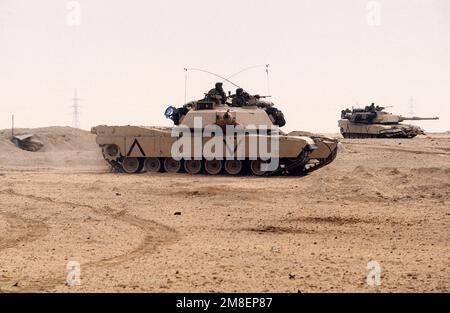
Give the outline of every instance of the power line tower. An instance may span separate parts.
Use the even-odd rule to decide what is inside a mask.
[[[78,128],[80,127],[79,116],[79,104],[80,98],[78,98],[77,89],[75,89],[74,98],[71,100],[73,101],[72,108],[72,127],[74,128]]]

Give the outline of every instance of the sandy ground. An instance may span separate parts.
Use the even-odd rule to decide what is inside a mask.
[[[407,291],[450,291],[450,135],[434,134],[411,140],[343,140],[343,149],[331,165],[305,177],[290,178],[280,177],[271,178],[153,174],[130,175],[110,173],[102,159],[91,134],[69,128],[54,127],[32,130],[45,145],[44,152],[29,152],[18,150],[7,139],[9,131],[0,131],[0,292],[38,291],[84,292],[89,291],[188,292],[230,291],[256,292],[371,291],[393,292]],[[367,262],[376,260],[381,266],[381,286],[369,286],[366,282]],[[81,286],[66,286],[68,260],[81,263]]]

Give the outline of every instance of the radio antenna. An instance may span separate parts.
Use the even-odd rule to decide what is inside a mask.
[[[185,84],[184,99],[184,104],[186,104],[187,98],[187,87],[188,73],[188,69],[186,68],[184,68],[185,72]]]
[[[269,65],[271,64],[267,64],[265,65],[266,67],[267,83],[267,90],[269,97],[270,95],[270,87],[269,72]]]
[[[228,79],[215,73],[206,70],[195,68],[187,68],[184,70],[188,71],[189,70],[194,71],[198,71],[210,74],[222,79],[224,80],[222,81],[226,81],[231,84],[238,88],[242,88],[236,84]]]
[[[226,78],[229,79],[230,79],[236,76],[241,73],[246,71],[252,69],[265,66],[266,65],[253,65],[255,66],[251,66],[243,69],[235,73],[228,77]]]
[[[210,74],[214,76],[218,77],[222,79],[222,83],[226,81],[227,82],[233,85],[238,88],[242,88],[230,80],[232,78],[243,72],[248,71],[248,70],[260,67],[265,67],[266,69],[267,81],[267,87],[268,95],[270,95],[270,91],[269,70],[269,65],[271,64],[264,64],[262,65],[256,65],[248,67],[245,68],[225,78],[225,77],[209,71],[197,68],[184,68],[185,72],[185,90],[184,101],[186,104],[187,98],[187,89],[188,71],[190,70],[194,71],[198,71]]]

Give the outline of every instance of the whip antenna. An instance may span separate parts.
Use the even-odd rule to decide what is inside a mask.
[[[185,83],[184,98],[184,104],[186,104],[187,98],[187,85],[188,73],[188,69],[186,68],[184,68],[185,72]]]
[[[269,65],[271,64],[266,64],[266,68],[267,82],[267,90],[269,97],[270,95],[270,87],[269,72]]]
[[[265,66],[266,65],[255,65],[253,66],[247,67],[235,73],[228,77],[226,78],[229,79],[230,79],[236,76],[241,73],[249,70],[252,69]]]
[[[187,68],[184,70],[188,71],[186,70],[194,71],[198,71],[210,74],[222,79],[233,85],[238,88],[242,88],[228,79],[215,73],[206,70],[195,68]]]

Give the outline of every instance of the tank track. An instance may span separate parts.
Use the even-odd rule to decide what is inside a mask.
[[[337,155],[337,147],[333,150],[331,149],[329,145],[325,145],[328,147],[330,153],[328,157],[327,158],[315,159],[311,162],[305,165],[305,166],[302,170],[303,174],[306,175],[323,167],[333,162]],[[307,134],[305,135],[311,137],[317,144],[319,141],[328,140],[332,140],[337,143],[339,142],[335,139],[333,138],[323,137],[323,136],[311,133],[304,133]]]
[[[310,153],[307,151],[303,151],[297,159],[291,163],[284,167],[280,167],[276,170],[271,172],[266,173],[264,176],[274,176],[278,174],[285,175],[301,175],[303,174],[303,170],[306,164],[308,163],[309,159],[308,154]]]
[[[303,174],[305,174],[305,175],[317,170],[333,162],[337,155],[337,149],[333,151],[328,158],[324,159],[319,159],[318,161],[311,164],[307,164],[303,169]]]
[[[124,171],[121,163],[117,161],[105,160],[110,166],[111,170],[111,172],[122,173],[124,173]]]
[[[332,152],[328,158],[315,160],[310,160],[308,155],[309,153],[308,151],[304,151],[297,159],[288,164],[283,167],[279,167],[277,170],[263,174],[262,176],[301,176],[306,175],[323,167],[333,162],[337,155],[337,149]],[[126,173],[122,167],[121,159],[114,161],[106,160],[110,166],[112,172],[121,173]],[[246,168],[241,173],[235,176],[255,176],[249,169],[249,166],[245,166]],[[222,170],[222,175],[234,176],[229,174]],[[209,175],[203,171],[199,174]],[[187,174],[183,169],[180,173]],[[164,172],[163,167],[160,172]],[[140,169],[138,173],[142,172]]]
[[[343,133],[342,136],[346,139],[358,139],[377,138],[401,138],[410,139],[416,137],[418,134],[414,132],[409,132],[407,133],[401,132],[397,133],[393,133],[377,134],[352,133]]]
[[[264,173],[262,176],[295,176],[304,175],[309,172],[313,170],[309,166],[307,171],[305,171],[306,166],[308,165],[309,159],[308,155],[310,151],[303,151],[298,158],[283,167],[280,166],[279,168],[273,171]],[[223,168],[219,175],[238,176],[258,176],[251,172],[249,164],[249,160],[245,160],[243,169],[240,174],[234,175],[228,174]],[[119,158],[117,161],[105,160],[110,166],[112,172],[121,173],[126,173],[122,166],[122,162],[121,162],[123,158]],[[313,169],[317,169],[331,162],[332,159],[319,167],[315,165]],[[182,169],[177,173],[182,174],[187,174],[182,165]],[[203,170],[198,174],[193,175],[210,175]],[[141,167],[135,174],[139,173],[144,172]],[[164,168],[162,165],[159,172],[165,172]],[[164,158],[160,158],[162,164]],[[143,164],[143,159],[139,161]],[[202,163],[202,167],[204,170],[204,166]],[[321,162],[318,163],[322,164]]]

